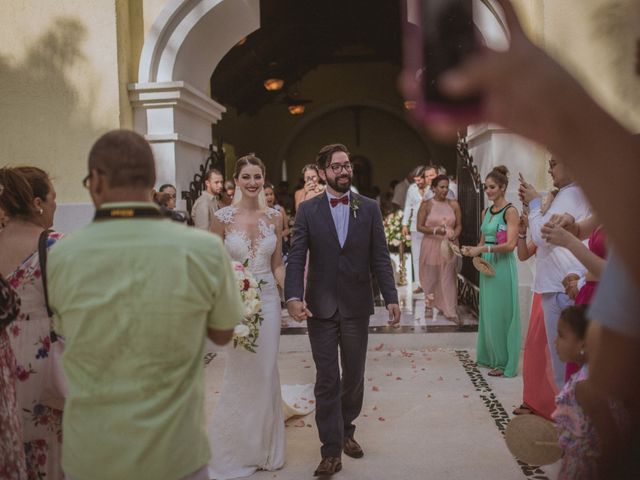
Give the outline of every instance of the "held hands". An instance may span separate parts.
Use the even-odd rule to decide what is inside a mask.
[[[389,319],[388,324],[394,328],[398,328],[401,316],[400,308],[398,304],[388,304],[386,307],[389,313]]]
[[[302,301],[298,300],[290,300],[287,304],[287,309],[289,314],[295,321],[300,322],[304,321],[313,316],[313,315],[306,307]]]
[[[405,238],[410,236],[410,234],[409,229],[407,225],[403,225],[402,228],[402,234]]]

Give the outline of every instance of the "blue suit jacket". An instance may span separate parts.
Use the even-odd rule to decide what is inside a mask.
[[[356,213],[350,208],[348,233],[343,247],[340,246],[326,193],[301,203],[296,216],[292,244],[288,257],[285,285],[285,298],[304,298],[315,319],[331,318],[338,310],[343,317],[365,317],[371,315],[374,310],[371,282],[371,272],[376,276],[385,304],[398,303],[398,297],[379,207],[375,201],[352,192],[350,201],[359,203]],[[304,288],[304,273],[308,251],[309,257],[306,292]]]

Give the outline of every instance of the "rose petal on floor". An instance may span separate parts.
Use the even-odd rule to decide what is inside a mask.
[[[383,417],[379,417],[378,420],[382,422],[386,421],[387,420]]]
[[[372,391],[378,392],[379,391],[380,391],[378,386],[373,385],[375,386],[372,387]]]
[[[379,343],[381,344],[376,345],[374,348],[375,351],[381,351],[384,347],[384,343]]]
[[[295,428],[296,427],[304,427],[306,424],[304,420],[300,419],[294,423]]]

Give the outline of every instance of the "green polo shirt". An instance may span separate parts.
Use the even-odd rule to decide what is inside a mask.
[[[65,337],[65,351],[62,362],[69,386],[63,420],[63,470],[77,480],[180,479],[207,464],[210,454],[205,427],[203,353],[207,329],[230,330],[242,319],[243,306],[228,256],[219,237],[163,218],[101,219],[59,242],[49,255],[48,274],[50,302],[56,317],[57,330]],[[152,206],[146,203],[117,203],[102,208]]]

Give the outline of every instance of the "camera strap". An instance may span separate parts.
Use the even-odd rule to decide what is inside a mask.
[[[117,219],[146,218],[155,218],[160,219],[164,218],[159,209],[151,207],[117,207],[119,208],[103,209],[97,210],[94,217],[94,221],[102,220]]]

